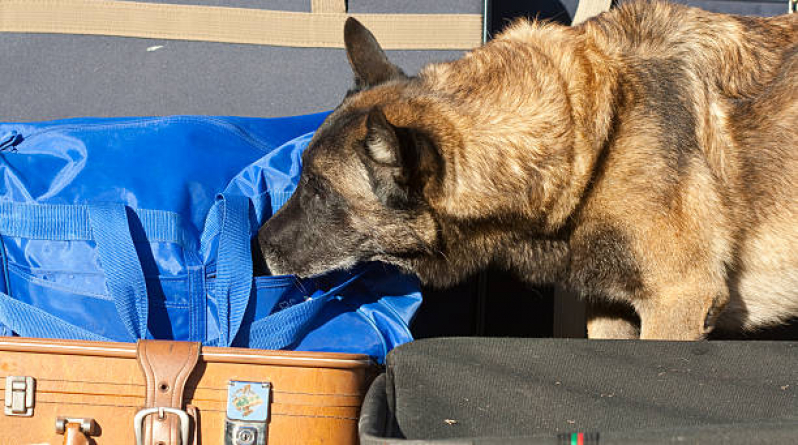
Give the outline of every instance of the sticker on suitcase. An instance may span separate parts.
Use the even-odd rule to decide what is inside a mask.
[[[228,392],[227,415],[228,419],[233,420],[243,420],[253,422],[264,422],[268,419],[271,384],[268,382],[252,382],[230,381]]]

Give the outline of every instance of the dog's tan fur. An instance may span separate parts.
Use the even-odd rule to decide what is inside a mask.
[[[406,78],[397,70],[347,98],[323,126],[307,160],[350,205],[353,231],[368,233],[381,250],[411,238],[425,247],[425,254],[410,257],[372,256],[405,266],[432,284],[449,285],[492,263],[512,269],[531,282],[564,282],[595,303],[589,325],[590,337],[632,337],[667,339],[698,339],[714,326],[750,330],[798,316],[798,14],[766,19],[736,17],[660,2],[630,2],[574,28],[521,20],[487,44],[456,61],[429,65],[415,78]],[[391,147],[369,130],[375,109],[394,127],[412,129],[429,137],[436,155],[420,156],[422,206],[411,212],[387,211],[373,193],[374,181],[358,158],[323,149],[325,132],[340,145],[365,144],[377,150]],[[351,41],[348,52],[355,71],[370,75],[356,44]],[[335,126],[347,118],[355,123]]]

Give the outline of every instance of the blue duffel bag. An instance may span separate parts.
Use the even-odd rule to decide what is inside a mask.
[[[296,186],[301,171],[301,153],[326,114],[273,119],[190,116],[147,118],[78,119],[38,123],[0,124],[0,235],[3,273],[0,281],[0,333],[4,335],[108,341],[133,341],[144,338],[202,341],[205,345],[364,353],[380,361],[391,348],[411,340],[408,324],[422,301],[417,280],[379,263],[304,280],[291,276],[252,276],[251,242],[261,224],[284,204]]]

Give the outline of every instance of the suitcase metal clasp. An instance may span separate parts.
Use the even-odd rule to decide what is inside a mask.
[[[225,421],[224,440],[224,445],[267,445],[267,422],[269,415],[269,408],[271,392],[271,384],[267,382],[252,382],[230,381],[228,389],[227,414]]]
[[[143,427],[144,419],[149,415],[158,413],[159,419],[164,419],[166,414],[167,413],[176,415],[179,419],[180,429],[181,445],[189,445],[189,428],[190,422],[188,414],[185,411],[173,408],[161,407],[156,407],[152,408],[143,409],[137,412],[134,418],[134,426],[136,441],[136,445],[143,445],[144,443]]]
[[[4,413],[8,416],[20,416],[29,417],[33,415],[35,385],[35,381],[33,377],[23,376],[7,376],[4,397]]]

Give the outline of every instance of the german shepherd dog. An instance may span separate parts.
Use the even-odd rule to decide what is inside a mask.
[[[530,283],[561,283],[582,295],[590,307],[588,331],[590,338],[700,339],[715,327],[745,331],[781,323],[798,314],[798,14],[769,18],[730,16],[662,2],[628,3],[575,27],[520,20],[487,44],[452,62],[431,64],[412,78],[390,62],[371,33],[353,18],[347,21],[344,32],[348,58],[355,74],[355,87],[320,127],[303,156],[303,172],[294,196],[259,232],[259,243],[270,271],[308,276],[373,260],[396,264],[433,286],[449,286],[489,265],[510,269]]]

